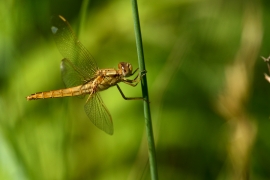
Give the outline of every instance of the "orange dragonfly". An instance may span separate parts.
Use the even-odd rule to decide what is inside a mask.
[[[138,73],[136,77],[132,80],[125,78],[132,76],[137,72],[138,68],[133,72],[131,63],[121,62],[118,65],[118,69],[99,69],[95,61],[87,50],[77,38],[72,30],[70,25],[65,18],[59,15],[52,18],[52,25],[51,30],[58,49],[64,58],[61,62],[61,66],[60,66],[62,78],[67,89],[52,90],[54,91],[39,92],[26,96],[27,100],[35,100],[39,99],[63,97],[74,96],[84,96],[89,93],[89,95],[84,106],[85,111],[90,120],[99,128],[108,134],[112,135],[114,131],[113,126],[112,118],[108,110],[103,102],[99,92],[107,89],[113,86],[116,86],[124,99],[128,100],[139,99],[144,99],[141,97],[126,98],[118,84],[120,82],[122,82],[135,87],[141,79],[141,77],[146,73]]]

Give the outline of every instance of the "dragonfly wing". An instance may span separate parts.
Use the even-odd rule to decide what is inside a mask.
[[[62,79],[66,87],[66,88],[78,86],[83,84],[85,79],[84,77],[79,70],[76,69],[71,62],[67,59],[63,59],[61,62],[60,68],[61,70]],[[84,94],[76,97],[83,98],[86,96]]]
[[[66,87],[72,87],[76,86],[81,85],[84,79],[84,77],[81,73],[69,60],[65,58],[61,61],[60,70],[61,68],[62,79]]]
[[[92,78],[98,69],[97,65],[95,61],[91,55],[87,50],[81,43],[77,38],[70,25],[63,17],[59,15],[60,16],[53,16],[52,19],[52,25],[51,30],[53,34],[54,39],[59,50],[63,57],[69,60],[69,63],[72,64],[73,69],[69,69],[71,70],[75,70],[74,69],[78,72],[80,72],[80,75],[86,80],[88,80]],[[64,80],[68,77],[63,77]],[[66,74],[67,73],[62,74],[65,76]]]
[[[87,102],[84,107],[86,113],[89,118],[93,123],[96,126],[100,129],[109,134],[112,135],[114,130],[113,129],[113,125],[112,118],[108,110],[102,100],[98,92],[92,95],[92,96]]]

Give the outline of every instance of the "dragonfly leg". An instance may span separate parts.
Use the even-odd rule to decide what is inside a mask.
[[[137,84],[140,82],[135,82],[134,84],[133,80],[127,80],[129,79],[122,81],[123,82],[126,84],[127,84],[134,87],[138,85]]]
[[[140,100],[145,98],[142,97],[126,97],[122,91],[118,84],[116,84],[117,87],[120,93],[125,100]]]
[[[86,103],[91,99],[92,95],[92,92],[88,97],[86,101]]]
[[[144,71],[139,72],[136,77],[135,77],[133,81],[137,81],[137,78],[140,77],[140,78],[139,82],[143,76],[146,75],[147,71],[146,70],[142,70]],[[137,68],[132,75],[139,69]]]
[[[89,95],[87,99],[86,103],[90,100],[94,92],[95,92],[93,88],[92,91]]]
[[[145,71],[138,73],[136,77],[132,80],[128,79],[124,79],[121,81],[131,86],[135,87],[141,80],[144,75],[146,75],[146,71]],[[137,72],[137,69],[136,70]]]
[[[137,72],[139,68],[138,68],[134,71],[133,72],[131,75],[133,75]]]
[[[145,76],[147,72],[145,69],[144,71],[142,71],[139,73],[138,74],[134,80],[132,81],[140,82],[143,76]],[[139,80],[136,79],[140,78],[139,79]]]

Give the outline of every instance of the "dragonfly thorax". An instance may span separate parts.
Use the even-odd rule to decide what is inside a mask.
[[[132,75],[133,74],[132,71],[133,71],[132,69],[132,65],[130,63],[124,62],[120,62],[118,65],[118,70],[120,75],[121,73],[123,77],[128,77]]]

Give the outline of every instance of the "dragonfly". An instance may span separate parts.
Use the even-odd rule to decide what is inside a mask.
[[[74,96],[84,97],[84,96],[88,95],[84,108],[87,115],[94,125],[108,134],[112,135],[114,131],[112,117],[109,111],[103,102],[99,92],[107,89],[111,87],[116,86],[122,96],[125,100],[131,100],[144,99],[141,97],[126,97],[122,91],[118,83],[122,82],[134,87],[141,81],[142,76],[144,76],[146,72],[139,72],[134,79],[126,79],[134,74],[138,71],[138,67],[134,72],[132,65],[127,62],[120,62],[118,65],[118,69],[111,68],[105,69],[99,69],[95,60],[88,51],[81,43],[76,36],[67,20],[60,15],[52,17],[52,23],[51,30],[55,42],[58,49],[64,58],[61,62],[60,67],[62,79],[66,87],[65,89],[54,90],[34,93],[26,97],[27,100],[34,100],[50,98],[56,98]]]

